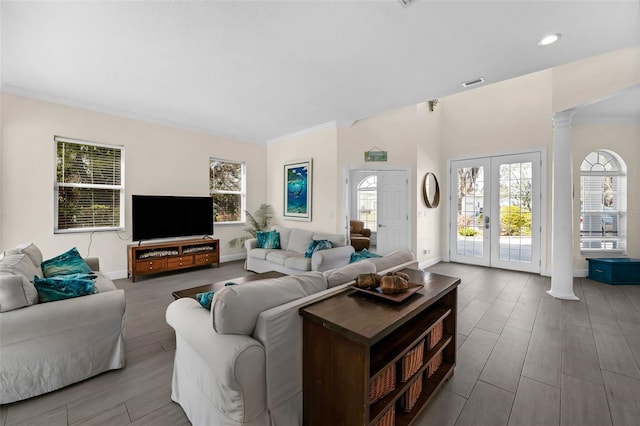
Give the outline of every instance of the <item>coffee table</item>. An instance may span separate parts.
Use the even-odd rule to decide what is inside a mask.
[[[225,283],[230,282],[237,284],[241,284],[264,279],[275,278],[286,276],[287,275],[276,271],[270,271],[263,273],[258,273],[241,277],[229,279],[210,284],[206,284],[201,286],[171,292],[175,300],[186,297],[196,298],[196,294],[217,290],[223,287]]]

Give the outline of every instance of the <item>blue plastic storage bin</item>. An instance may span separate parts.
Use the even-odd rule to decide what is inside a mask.
[[[587,258],[589,269],[587,278],[597,281],[603,282],[607,284],[617,285],[640,284],[640,259],[620,258]]]

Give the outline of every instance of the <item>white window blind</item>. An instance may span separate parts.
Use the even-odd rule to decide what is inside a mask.
[[[246,208],[246,168],[245,163],[223,160],[214,158],[210,158],[210,193],[214,201],[215,217],[215,223],[240,223],[245,222],[246,216],[245,212]]]
[[[56,153],[56,176],[54,186],[56,201],[54,233],[73,232],[87,232],[107,230],[124,230],[124,148],[120,146],[105,145],[59,137],[55,137]]]
[[[626,252],[626,192],[626,178],[621,161],[614,152],[602,150],[592,152],[586,156],[580,167],[580,194],[581,198],[580,233],[580,245],[582,253],[595,252]]]

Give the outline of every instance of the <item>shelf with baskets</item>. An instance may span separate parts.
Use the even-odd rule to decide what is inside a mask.
[[[455,364],[456,308],[458,278],[414,270],[403,270],[410,273],[412,282],[424,283],[426,287],[402,304],[388,304],[366,299],[352,291],[347,291],[300,309],[303,321],[303,425],[342,424],[372,426],[410,425],[446,380],[452,375]]]

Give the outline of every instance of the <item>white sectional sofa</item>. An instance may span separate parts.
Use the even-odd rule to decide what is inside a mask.
[[[292,275],[298,274],[309,271],[325,271],[347,265],[354,250],[352,246],[347,244],[345,234],[329,234],[305,230],[297,228],[288,228],[280,226],[273,226],[272,230],[279,232],[281,249],[266,249],[257,247],[257,239],[250,239],[244,242],[247,253],[246,262],[246,269],[251,271],[260,273],[270,271],[276,271]],[[305,252],[314,240],[329,240],[333,247],[329,249],[317,251],[309,258],[305,257]]]
[[[100,273],[98,258],[85,259],[97,276],[95,283],[98,293],[84,296],[38,304],[38,294],[31,280],[41,272],[42,255],[34,245],[28,245],[7,251],[0,261],[0,404],[5,404],[43,394],[83,380],[108,370],[122,368],[125,364],[124,332],[125,310],[125,291],[117,289],[111,280]],[[22,299],[23,307],[15,301]]]
[[[364,260],[322,273],[315,271],[292,276],[251,282],[240,285],[224,287],[215,293],[210,312],[192,298],[178,299],[170,304],[166,313],[167,322],[176,331],[176,349],[172,385],[172,399],[181,405],[193,425],[211,425],[298,426],[302,424],[302,319],[297,312],[301,307],[346,290],[359,273],[384,272],[417,266],[412,253],[403,249],[383,257]]]

